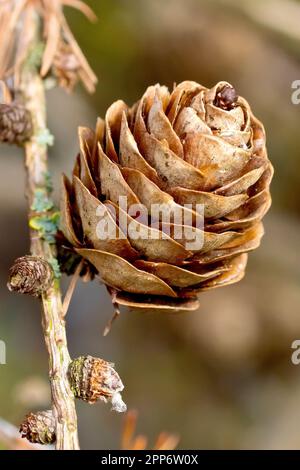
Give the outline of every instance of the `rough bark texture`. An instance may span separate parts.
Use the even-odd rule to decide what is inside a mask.
[[[77,430],[77,419],[75,405],[75,400],[68,381],[67,374],[70,358],[67,345],[65,323],[62,313],[62,303],[59,282],[56,278],[50,288],[41,296],[42,306],[42,321],[45,340],[49,356],[49,376],[51,385],[53,412],[56,422],[56,446],[57,450],[79,449]],[[25,66],[21,78],[20,88],[22,101],[33,117],[33,137],[25,146],[25,162],[27,179],[26,183],[29,208],[29,220],[41,214],[33,210],[36,191],[40,189],[47,191],[47,177],[48,173],[47,160],[47,144],[38,136],[47,135],[46,120],[46,109],[44,87],[43,82],[37,72]],[[37,230],[31,229],[30,237],[31,241],[30,249],[31,255],[40,257],[53,263],[56,258],[55,245],[44,239]]]

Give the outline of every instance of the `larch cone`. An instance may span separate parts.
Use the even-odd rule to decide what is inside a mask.
[[[103,282],[113,294],[114,303],[141,308],[161,308],[179,310],[194,310],[198,308],[197,293],[237,282],[244,276],[249,251],[258,247],[263,235],[262,219],[270,207],[271,201],[269,186],[274,172],[267,155],[264,126],[254,116],[247,101],[238,95],[228,82],[220,82],[210,89],[191,81],[185,81],[175,87],[171,94],[165,86],[156,85],[148,88],[142,98],[131,108],[120,100],[109,106],[104,120],[98,119],[95,131],[87,128],[79,128],[80,154],[76,160],[72,181],[63,175],[62,186],[62,230],[69,248],[88,261],[99,274]],[[153,222],[152,209],[155,205],[163,208]],[[104,228],[109,235],[104,237],[100,227]],[[202,243],[191,243],[193,237]]]

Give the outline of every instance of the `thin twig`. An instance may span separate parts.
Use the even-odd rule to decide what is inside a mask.
[[[74,395],[71,390],[67,375],[70,358],[67,345],[65,323],[62,313],[62,302],[59,282],[56,278],[53,285],[42,297],[42,322],[45,341],[49,356],[49,375],[51,387],[53,412],[56,419],[56,448],[61,450],[74,449],[79,449],[77,430],[77,420]],[[46,121],[46,109],[44,85],[36,69],[25,65],[20,79],[21,98],[27,108],[32,114],[34,129],[32,140],[25,145],[25,162],[27,179],[26,184],[30,218],[37,214],[31,209],[37,189],[43,189],[48,195],[47,177],[48,173],[47,154],[47,144],[39,136],[47,134]],[[41,237],[37,237],[37,232],[31,229],[30,238],[30,250],[32,255],[39,256],[49,261],[55,260],[56,253],[55,246]],[[31,49],[39,43],[39,19],[36,12],[32,9],[32,27],[35,32]]]
[[[76,269],[69,284],[69,285],[64,297],[62,309],[62,317],[65,318],[66,314],[67,314],[72,297],[78,281],[80,276],[81,271],[83,267],[84,262],[82,259],[76,268]]]
[[[107,289],[111,296],[113,308],[114,308],[114,313],[110,320],[108,322],[104,329],[103,334],[104,337],[108,335],[111,330],[113,324],[120,315],[120,309],[119,305],[116,301],[116,290],[112,288],[108,287],[107,288]]]
[[[114,322],[115,322],[120,315],[120,311],[119,307],[114,305],[114,313],[110,320],[108,322],[104,329],[103,334],[104,337],[108,335],[111,330],[112,327]]]

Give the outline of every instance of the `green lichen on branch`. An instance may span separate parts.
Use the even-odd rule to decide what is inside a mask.
[[[54,137],[51,133],[48,128],[44,128],[39,131],[38,132],[35,137],[35,140],[39,145],[52,146],[54,145]]]
[[[29,71],[36,71],[40,68],[42,61],[43,53],[44,55],[45,46],[43,42],[38,42],[32,46],[29,52],[27,57],[26,62],[24,65],[24,70]]]
[[[53,209],[54,205],[52,200],[49,197],[47,193],[47,189],[43,188],[37,188],[34,194],[34,198],[33,202],[31,206],[31,210],[35,212],[47,212],[52,209]]]
[[[51,175],[49,171],[47,171],[44,173],[45,187],[45,188],[48,194],[51,194],[53,191],[53,183]]]
[[[50,244],[55,244],[56,239],[56,235],[58,230],[60,219],[60,212],[57,211],[49,215],[33,216],[29,221],[29,227],[32,229],[37,231],[40,237],[40,238],[44,240]]]
[[[59,263],[57,259],[53,257],[53,258],[48,259],[48,262],[51,266],[52,267],[55,279],[60,279],[61,277],[61,272]]]

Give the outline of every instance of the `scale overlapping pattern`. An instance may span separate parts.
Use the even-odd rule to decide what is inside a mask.
[[[117,101],[108,109],[104,120],[98,119],[95,132],[87,128],[79,128],[80,152],[75,164],[72,181],[63,175],[62,196],[62,231],[74,250],[95,267],[104,283],[114,291],[114,301],[122,305],[157,308],[194,310],[198,307],[197,294],[202,291],[234,283],[242,279],[246,267],[248,252],[258,247],[263,234],[262,219],[271,205],[269,186],[274,172],[267,155],[263,125],[254,117],[247,101],[236,95],[234,88],[226,82],[220,82],[210,90],[190,80],[175,86],[171,94],[165,86],[158,85],[149,87],[139,102],[130,108],[122,101]],[[203,245],[195,249],[187,249],[184,226],[181,239],[175,236],[177,219],[167,223],[161,218],[153,229],[118,207],[121,196],[126,196],[128,206],[141,203],[150,212],[152,204],[163,204],[173,216],[180,206],[187,221],[196,221],[197,203],[204,205],[204,225],[202,231]],[[98,237],[96,229],[100,213],[102,222],[114,226],[117,237],[103,240]],[[139,238],[132,236],[130,229],[124,237],[124,219],[127,226],[144,235]],[[188,230],[201,230],[194,226]]]

